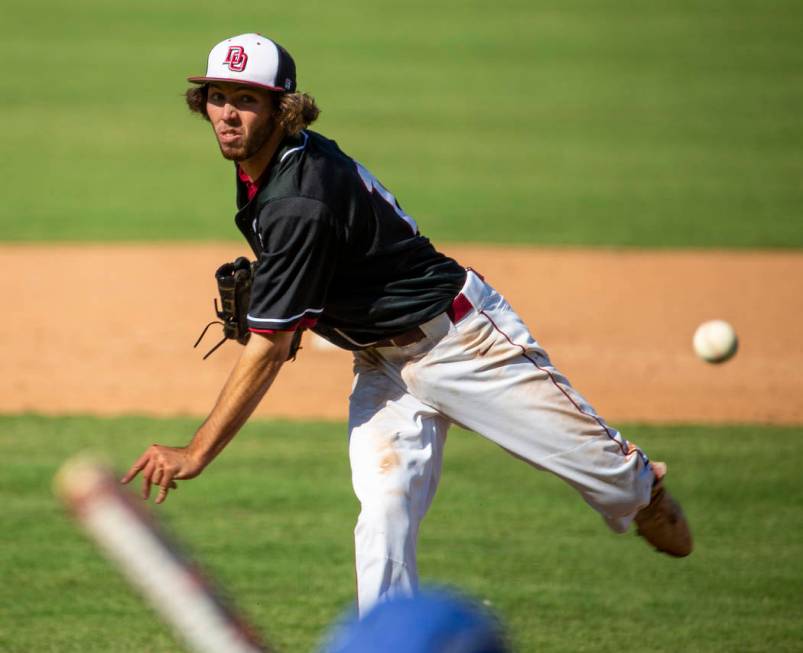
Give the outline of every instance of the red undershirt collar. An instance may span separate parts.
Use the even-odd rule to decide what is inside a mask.
[[[257,194],[261,186],[260,180],[254,181],[253,182],[238,164],[237,169],[239,179],[246,185],[247,195],[249,202]]]

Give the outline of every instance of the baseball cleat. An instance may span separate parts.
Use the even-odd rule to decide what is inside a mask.
[[[666,466],[662,463],[654,463],[656,478],[653,485],[650,504],[638,512],[635,518],[638,535],[644,538],[659,551],[675,557],[686,557],[693,551],[693,543],[688,523],[681,507],[664,487],[663,478],[666,472]]]

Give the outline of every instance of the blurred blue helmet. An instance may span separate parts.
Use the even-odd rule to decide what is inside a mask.
[[[353,620],[340,627],[322,653],[509,653],[502,627],[495,617],[475,603],[444,590],[426,590],[412,597],[397,597],[378,604],[361,620]]]

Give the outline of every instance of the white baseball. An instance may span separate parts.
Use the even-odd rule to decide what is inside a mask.
[[[738,348],[738,340],[735,330],[728,322],[721,320],[712,320],[703,323],[696,329],[693,339],[693,347],[696,354],[705,361],[711,363],[721,363],[726,361],[734,355]]]

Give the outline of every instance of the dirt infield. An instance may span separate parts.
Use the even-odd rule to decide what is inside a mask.
[[[460,262],[480,270],[524,318],[555,364],[609,421],[803,423],[803,253],[602,251],[451,246],[442,248]],[[212,315],[212,299],[217,292],[211,273],[219,263],[246,252],[235,243],[174,245],[0,246],[1,288],[9,309],[0,326],[0,356],[7,372],[0,377],[0,412],[182,415],[204,415],[210,408],[240,348],[230,343],[205,362],[191,344]],[[316,337],[307,337],[297,362],[287,365],[257,413],[262,416],[344,419],[351,380],[350,353],[324,347]],[[689,345],[696,324],[715,317],[732,321],[741,337],[737,358],[719,367],[696,360]]]

